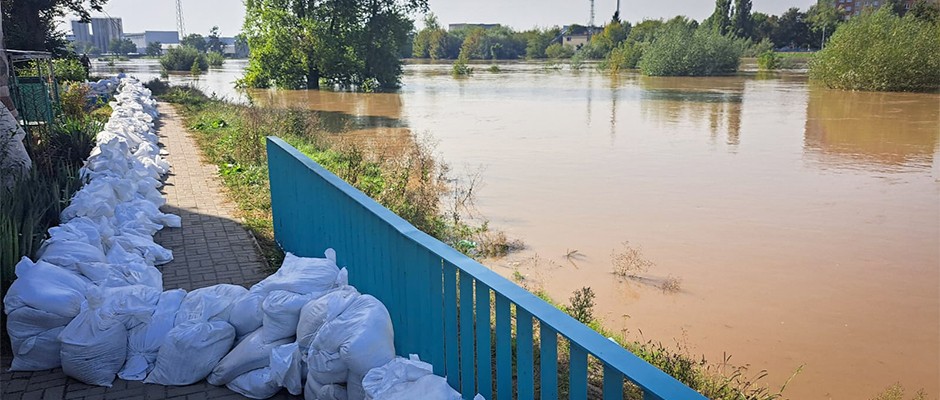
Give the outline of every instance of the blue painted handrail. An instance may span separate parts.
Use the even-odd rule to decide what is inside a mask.
[[[421,359],[432,363],[436,374],[447,376],[449,384],[469,399],[479,392],[487,399],[534,399],[537,386],[542,398],[557,398],[558,379],[557,358],[558,334],[569,342],[569,391],[571,399],[587,399],[587,368],[589,355],[603,363],[603,399],[623,399],[623,378],[643,389],[644,399],[705,399],[700,394],[522,288],[447,245],[424,233],[325,169],[279,138],[267,137],[267,147],[275,238],[284,250],[302,256],[321,256],[329,246],[336,250],[339,264],[348,266],[351,284],[381,300],[388,307],[395,329],[395,349],[400,355],[418,354]],[[534,340],[537,336],[541,356],[538,365],[534,361]],[[515,313],[515,352],[512,345],[512,309]],[[538,324],[538,336],[533,332],[535,320]]]

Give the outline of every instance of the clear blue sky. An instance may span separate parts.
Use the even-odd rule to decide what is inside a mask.
[[[589,18],[589,0],[430,0],[430,8],[444,24],[462,22],[487,23],[499,23],[520,29],[577,23],[586,24]],[[240,31],[244,16],[243,0],[183,0],[183,10],[187,32],[206,34],[213,25],[219,26],[223,36],[233,36]],[[109,15],[123,18],[124,32],[138,32],[146,30],[175,30],[176,24],[175,0],[110,0],[104,10]],[[621,0],[621,15],[623,19],[634,22],[647,18],[667,18],[677,15],[683,15],[699,20],[706,18],[714,8],[714,0]],[[816,0],[753,0],[753,10],[771,14],[780,14],[790,7],[808,8]],[[595,0],[596,18],[598,23],[609,20],[616,7],[616,0]],[[71,29],[66,22],[59,27],[67,32]]]

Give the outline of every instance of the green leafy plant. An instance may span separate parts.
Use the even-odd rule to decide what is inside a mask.
[[[772,51],[767,51],[759,55],[757,59],[757,65],[760,70],[774,70],[779,68],[781,64],[781,58],[777,54],[777,53],[771,50]]]
[[[644,50],[643,55],[638,65],[644,74],[654,76],[705,76],[731,73],[736,71],[744,46],[731,36],[722,35],[707,27],[697,28],[694,24],[675,19],[666,23],[648,48]]]
[[[192,71],[194,64],[198,70],[203,71],[208,70],[208,63],[206,56],[193,47],[182,46],[168,49],[160,59],[160,63],[163,68],[169,71]]]
[[[225,60],[224,56],[220,52],[211,51],[207,53],[206,57],[208,65],[214,67],[219,67],[223,65]]]
[[[570,304],[566,309],[567,313],[580,322],[585,324],[589,324],[594,321],[593,311],[595,294],[590,287],[583,287],[576,291],[569,300]]]

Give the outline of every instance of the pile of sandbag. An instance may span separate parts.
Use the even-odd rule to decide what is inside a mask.
[[[160,153],[153,125],[157,112],[149,91],[134,78],[112,78],[91,85],[100,95],[117,91],[111,106],[114,111],[104,130],[96,136],[96,145],[81,171],[86,183],[73,197],[69,206],[60,215],[61,225],[49,229],[48,236],[39,249],[36,263],[25,257],[16,266],[16,278],[3,301],[14,355],[11,370],[30,371],[62,367],[66,374],[90,384],[109,386],[129,358],[138,369],[151,350],[160,314],[154,314],[164,296],[162,274],[154,267],[172,260],[172,253],[153,242],[153,234],[165,227],[180,227],[180,217],[159,212],[165,201],[159,191],[162,177],[170,168]]]
[[[430,364],[395,357],[394,334],[389,312],[379,300],[349,285],[347,269],[337,267],[335,251],[328,249],[324,258],[304,258],[288,253],[278,271],[249,288],[224,283],[187,292],[181,289],[163,291],[163,276],[156,267],[172,260],[172,253],[153,241],[153,234],[165,227],[180,227],[180,217],[159,211],[165,200],[158,189],[170,166],[161,155],[153,125],[157,112],[149,91],[134,78],[94,83],[101,91],[118,89],[111,104],[114,111],[81,172],[87,181],[61,215],[62,225],[49,229],[49,238],[42,244],[35,263],[25,256],[16,267],[17,278],[3,300],[14,354],[12,371],[31,371],[62,367],[65,374],[88,384],[110,387],[115,377],[165,385],[190,385],[204,379],[253,399],[269,398],[282,389],[308,399],[345,400],[421,398],[450,400],[460,398],[442,377],[432,375]]]

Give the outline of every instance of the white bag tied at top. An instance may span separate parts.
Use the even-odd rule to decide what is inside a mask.
[[[286,388],[291,395],[300,395],[303,391],[304,379],[306,372],[303,363],[303,355],[300,350],[298,344],[295,342],[275,347],[271,350],[269,366],[271,370],[272,379],[281,387]]]
[[[228,321],[232,307],[237,301],[247,294],[248,290],[240,286],[229,284],[218,284],[211,286],[194,290],[187,294],[176,316],[176,325],[191,320],[213,321],[215,320]]]
[[[251,292],[266,296],[272,291],[281,290],[302,294],[316,294],[317,297],[335,287],[347,284],[345,276],[340,274],[340,270],[335,264],[335,252],[329,248],[325,253],[328,258],[310,258],[298,257],[290,253],[286,254],[282,266],[273,274],[252,287]]]
[[[60,332],[59,339],[62,343],[61,352],[62,367],[65,374],[87,384],[110,387],[117,373],[125,363],[127,351],[127,327],[135,326],[150,318],[154,311],[159,294],[155,289],[143,286],[129,286],[117,288],[90,288],[84,309]]]
[[[163,292],[160,297],[155,310],[150,320],[133,328],[129,332],[127,358],[125,364],[118,374],[120,378],[126,380],[139,381],[145,379],[147,375],[154,367],[159,349],[167,334],[173,327],[176,313],[187,293],[181,289],[176,289]]]
[[[348,371],[362,376],[373,368],[381,366],[392,360],[395,356],[393,327],[387,309],[379,300],[369,295],[361,295],[353,301],[347,309],[336,318],[325,323],[317,334],[308,351],[307,364],[320,384],[343,382]]]
[[[270,368],[265,367],[250,371],[237,377],[226,385],[227,388],[246,397],[253,399],[266,399],[272,397],[281,389],[271,377]]]
[[[293,339],[287,338],[267,343],[263,340],[261,329],[248,335],[216,365],[207,379],[210,384],[218,386],[225,385],[237,377],[250,371],[269,366],[271,352],[275,347],[289,343]]]
[[[362,383],[365,393],[366,399],[372,400],[390,388],[404,382],[413,382],[426,375],[433,374],[433,369],[430,364],[420,361],[417,355],[411,355],[409,359],[397,357],[386,364],[372,369],[364,377]]]
[[[378,394],[373,400],[409,400],[416,399],[439,400],[459,400],[463,397],[458,392],[449,386],[445,378],[433,374],[429,374],[419,378],[414,381],[402,382]]]
[[[143,382],[167,385],[187,385],[195,383],[205,378],[233,346],[235,335],[235,329],[225,321],[208,321],[193,320],[184,322],[170,330],[160,348],[154,369]]]
[[[305,304],[301,310],[296,332],[297,342],[303,352],[308,349],[316,334],[326,322],[334,319],[347,309],[352,302],[361,295],[353,286],[343,286]]]
[[[57,337],[62,330],[80,311],[90,284],[86,279],[65,269],[41,261],[35,264],[24,256],[15,268],[16,278],[4,298],[4,310],[7,315],[7,331],[10,336],[14,358],[11,365],[11,371],[35,371],[55,368],[61,365],[60,351],[61,344]]]

